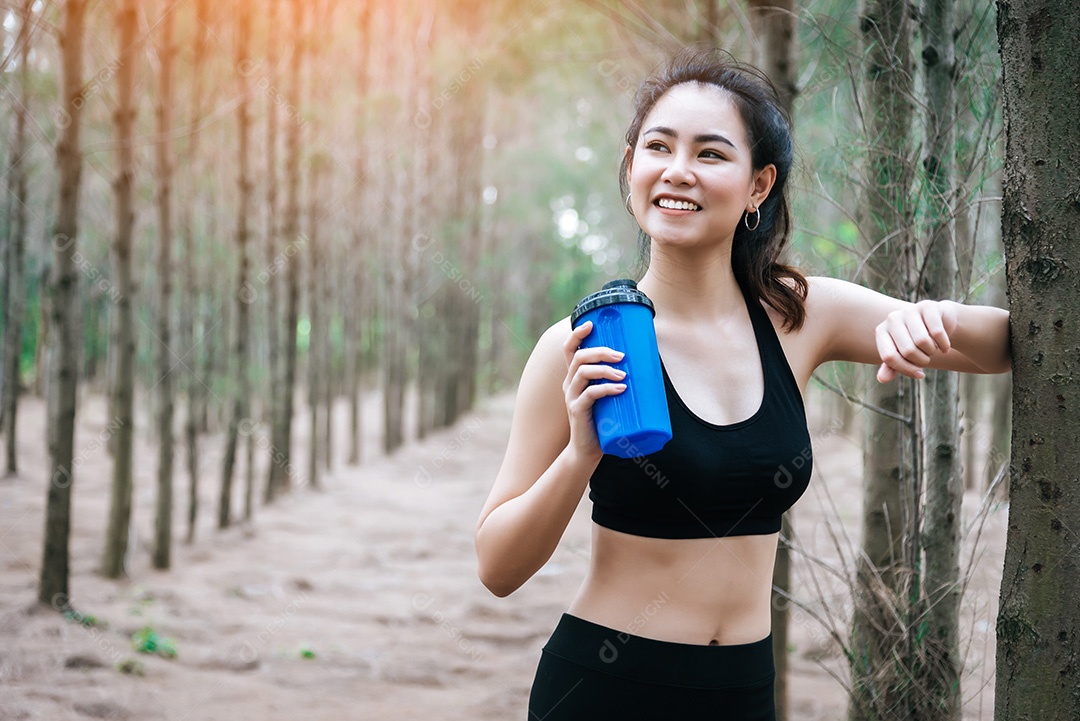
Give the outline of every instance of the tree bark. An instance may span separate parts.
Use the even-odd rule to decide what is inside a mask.
[[[959,644],[959,611],[961,586],[959,563],[963,492],[959,425],[959,378],[957,373],[928,370],[922,386],[926,504],[922,544],[925,554],[924,599],[927,628],[921,651],[920,706],[918,718],[960,721],[961,715],[961,660]],[[929,233],[919,296],[932,299],[956,298],[959,267],[954,217],[958,204],[954,175],[956,111],[955,91],[954,0],[925,0],[922,15],[922,57],[926,91],[926,136],[923,166],[927,178]]]
[[[413,324],[405,305],[411,300],[408,295],[410,273],[408,268],[415,245],[415,227],[409,207],[394,207],[396,216],[400,219],[397,240],[388,239],[385,246],[385,256],[387,279],[386,291],[383,347],[384,397],[383,412],[384,428],[383,449],[390,454],[405,442],[404,407],[406,386],[408,379],[408,350]],[[399,122],[403,124],[412,123],[418,109],[417,92],[418,81],[416,76],[414,52],[403,53],[405,70],[403,81],[406,86],[407,99],[404,103]],[[406,206],[402,199],[409,196],[406,175],[400,172],[395,174],[392,186],[392,206]],[[408,42],[416,42],[410,33],[413,29],[407,18],[401,18],[393,15],[388,19],[392,34]],[[393,56],[394,50],[392,46],[388,51]]]
[[[867,403],[886,412],[871,412],[867,420],[864,458],[862,550],[857,566],[851,646],[852,691],[848,710],[850,719],[882,719],[909,716],[911,698],[906,676],[911,657],[908,632],[910,588],[914,582],[918,490],[915,429],[915,392],[910,379],[902,376],[885,385],[870,377]],[[859,229],[867,249],[866,285],[894,297],[909,298],[913,245],[911,136],[913,64],[910,55],[913,28],[907,4],[901,0],[867,0],[859,21],[866,53],[863,124],[868,138],[867,170]]]
[[[11,186],[14,190],[13,212],[9,217],[9,229],[5,264],[7,279],[5,289],[6,297],[4,352],[2,362],[3,403],[0,407],[0,428],[5,429],[5,476],[17,476],[17,411],[21,385],[19,371],[22,352],[22,330],[25,311],[24,268],[28,172],[23,162],[26,151],[26,123],[30,98],[29,58],[30,54],[33,0],[24,0],[21,12],[20,28],[16,41],[19,52],[19,82],[21,99],[15,110],[15,131],[10,153],[9,177]]]
[[[369,299],[372,291],[365,259],[369,257],[373,225],[366,220],[368,213],[366,186],[367,182],[366,138],[369,134],[366,122],[359,124],[356,156],[354,163],[357,192],[354,201],[358,210],[352,229],[353,246],[358,252],[349,255],[346,264],[346,273],[351,282],[342,288],[356,287],[354,293],[346,293],[349,305],[343,317],[344,352],[344,392],[348,395],[349,417],[347,465],[358,465],[362,459],[362,369],[363,337],[371,306]],[[359,0],[357,18],[360,42],[356,82],[359,101],[356,111],[357,118],[366,119],[371,83],[373,2]]]
[[[114,184],[116,208],[116,231],[112,246],[118,298],[116,302],[116,370],[115,385],[112,392],[114,417],[117,428],[112,438],[116,441],[109,520],[102,565],[102,573],[109,578],[118,578],[126,574],[125,562],[128,546],[133,488],[132,460],[134,427],[135,336],[133,303],[134,285],[132,274],[132,242],[134,226],[133,193],[134,161],[133,157],[134,93],[134,67],[132,52],[136,36],[136,0],[125,0],[116,14],[121,53],[117,71],[117,108],[115,112],[115,128],[118,150],[118,174]]]
[[[290,487],[292,424],[297,355],[297,329],[299,298],[299,252],[295,251],[306,239],[301,237],[299,228],[300,200],[299,196],[301,125],[297,109],[300,105],[301,74],[304,51],[303,29],[305,0],[292,0],[292,56],[289,68],[288,102],[294,110],[288,115],[286,168],[286,202],[283,235],[287,245],[285,267],[286,304],[283,375],[280,384],[280,406],[275,413],[273,425],[269,483],[274,489],[269,495],[270,499]]]
[[[174,12],[171,0],[162,3],[161,36],[159,52],[159,94],[157,111],[158,225],[159,238],[158,257],[158,355],[157,359],[158,375],[158,476],[153,564],[156,569],[167,569],[171,565],[174,445],[173,438],[174,396],[171,368],[172,261],[173,230],[172,221],[172,168],[171,119],[173,110]]]
[[[86,0],[67,0],[64,6],[61,52],[61,106],[53,113],[59,128],[57,151],[57,169],[59,180],[58,212],[52,242],[53,262],[49,285],[49,334],[48,429],[50,462],[42,568],[37,599],[60,610],[68,606],[70,511],[71,486],[74,480],[73,455],[77,381],[77,345],[76,310],[78,279],[74,258],[77,251],[78,199],[82,166],[80,139],[82,72]]]
[[[1080,295],[1080,138],[1076,131],[1080,110],[1080,67],[1075,58],[1080,42],[1080,6],[1043,0],[998,0],[998,30],[1002,61],[1006,146],[1003,188],[1003,233],[1011,314],[1013,369],[1013,421],[1009,519],[997,628],[996,721],[1077,719],[1080,715],[1076,678],[1077,659],[1080,654],[1080,560],[1076,550],[1080,520],[1080,443],[1080,386],[1080,326],[1077,299]]]
[[[188,167],[186,175],[189,191],[184,213],[183,231],[184,239],[184,297],[182,307],[181,334],[187,341],[188,347],[196,349],[201,339],[197,331],[199,311],[195,256],[195,230],[191,209],[198,201],[200,187],[193,167],[197,167],[199,130],[192,133],[188,147]],[[184,429],[187,468],[189,483],[186,543],[194,543],[198,510],[198,457],[198,433],[199,381],[197,355],[193,355],[186,383],[186,411]],[[195,35],[192,74],[193,83],[190,126],[196,127],[201,117],[202,95],[202,66],[206,53],[208,0],[198,0],[195,9]]]
[[[309,326],[307,355],[308,369],[307,385],[309,410],[309,444],[307,482],[315,489],[319,489],[319,452],[322,447],[320,423],[320,402],[326,400],[322,397],[323,383],[327,370],[325,366],[325,348],[327,341],[323,313],[321,289],[327,280],[322,261],[324,251],[318,234],[319,210],[318,200],[322,190],[321,181],[324,170],[321,156],[316,156],[311,163],[309,178],[308,238],[309,250],[308,296],[309,300],[308,316]]]
[[[250,210],[251,182],[249,175],[249,158],[250,124],[249,113],[250,79],[248,74],[238,72],[238,91],[240,99],[237,111],[238,129],[238,170],[237,181],[238,197],[236,243],[239,257],[235,301],[237,322],[235,337],[234,359],[236,372],[223,463],[222,480],[220,490],[217,525],[219,529],[227,528],[231,522],[232,489],[239,427],[242,422],[249,423],[250,392],[248,346],[250,304],[255,299],[245,292],[249,271],[248,242],[248,218]],[[249,52],[252,19],[250,3],[242,2],[237,5],[237,27],[236,68],[242,68],[250,61]]]
[[[267,133],[266,140],[266,228],[266,256],[268,277],[262,289],[266,296],[267,340],[270,351],[268,355],[269,404],[262,404],[273,428],[276,414],[283,401],[278,381],[282,375],[282,362],[280,357],[282,322],[279,303],[281,285],[278,264],[280,249],[278,245],[281,236],[278,231],[278,104],[273,94],[267,93],[266,100]],[[267,41],[267,67],[275,73],[278,65],[278,44],[272,34],[280,25],[280,0],[268,0],[271,34]],[[270,480],[269,475],[264,490],[264,502],[270,502],[276,490]],[[272,475],[273,459],[269,464]]]

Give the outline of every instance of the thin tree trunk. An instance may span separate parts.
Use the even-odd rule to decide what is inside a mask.
[[[132,274],[132,242],[134,226],[133,196],[134,82],[134,66],[132,50],[136,35],[136,0],[124,0],[117,14],[121,54],[117,70],[118,102],[115,114],[115,122],[118,151],[118,174],[114,184],[116,203],[116,232],[112,246],[117,290],[119,295],[116,304],[116,383],[113,390],[113,406],[117,428],[113,437],[116,441],[109,520],[101,572],[109,578],[117,578],[126,574],[125,562],[128,546],[133,488],[132,460],[134,427],[135,336],[133,302],[134,284]]]
[[[76,409],[78,332],[75,324],[78,281],[74,260],[77,249],[78,199],[82,166],[80,139],[82,72],[86,5],[84,0],[66,0],[64,7],[61,52],[61,106],[58,112],[59,140],[57,147],[57,170],[59,178],[59,206],[52,242],[53,258],[49,304],[50,325],[48,401],[48,429],[50,462],[42,568],[37,599],[60,610],[68,606],[70,511],[71,488],[74,478],[72,466]]]
[[[249,175],[249,154],[248,149],[250,137],[249,100],[249,78],[239,73],[238,137],[238,173],[237,177],[238,199],[236,241],[239,258],[236,288],[236,325],[234,358],[236,373],[223,464],[223,470],[218,509],[218,529],[227,528],[231,522],[231,503],[238,431],[241,422],[249,421],[250,393],[248,350],[250,296],[244,292],[249,273],[248,242],[248,218],[250,210],[251,182]],[[243,2],[237,5],[238,18],[237,29],[236,66],[240,67],[248,61],[252,19],[251,4]]]
[[[925,463],[926,507],[922,543],[925,554],[924,590],[927,627],[921,652],[918,719],[960,721],[961,705],[959,629],[960,579],[959,559],[963,493],[959,429],[959,376],[952,372],[929,370],[923,383],[923,417],[925,421]],[[929,232],[920,296],[931,299],[954,298],[957,294],[958,257],[953,216],[958,204],[954,178],[955,156],[955,57],[953,0],[925,0],[922,13],[923,59],[926,94],[926,136],[923,166],[927,175]]]
[[[252,431],[244,434],[245,462],[245,483],[243,521],[249,524],[253,517],[254,489],[255,485],[254,462],[254,452],[255,444],[253,438],[255,433]]]
[[[280,406],[275,413],[273,427],[269,483],[273,488],[270,498],[289,488],[290,484],[292,426],[297,355],[297,329],[299,298],[299,252],[287,253],[285,276],[286,302],[283,375],[280,385]],[[286,181],[286,203],[283,233],[286,244],[303,245],[299,227],[300,201],[299,195],[301,126],[297,111],[288,114],[287,148],[285,173]],[[301,73],[304,51],[303,42],[304,0],[291,0],[293,53],[288,74],[288,101],[293,108],[300,108]]]
[[[39,397],[48,397],[49,366],[47,361],[51,345],[50,325],[52,312],[51,291],[50,285],[51,281],[53,264],[47,261],[43,265],[39,275],[39,285],[43,290],[39,309],[38,330],[35,346],[34,362],[35,374],[32,392]]]
[[[328,247],[324,260],[326,270],[324,274],[326,285],[323,291],[324,320],[323,325],[325,337],[323,348],[323,366],[325,370],[323,381],[323,419],[324,423],[323,436],[323,456],[324,470],[328,475],[332,475],[333,437],[333,406],[338,378],[334,355],[332,327],[333,323],[333,308],[341,306],[334,303],[333,290],[341,286],[336,282],[338,273],[332,271],[337,268],[333,256],[333,248]]]
[[[171,564],[174,446],[173,438],[174,396],[171,371],[172,257],[173,234],[172,217],[172,145],[170,140],[173,105],[173,79],[172,72],[174,56],[173,33],[174,26],[172,0],[162,2],[161,36],[160,49],[158,54],[160,83],[157,115],[158,218],[159,233],[158,254],[158,369],[158,481],[153,562],[154,568],[167,569]]]
[[[318,461],[320,447],[320,421],[319,408],[321,391],[323,386],[322,377],[325,373],[323,351],[326,342],[320,288],[325,281],[321,258],[323,253],[318,231],[318,201],[321,190],[321,180],[323,171],[321,157],[312,160],[309,178],[309,219],[307,236],[310,248],[309,253],[310,261],[308,279],[309,310],[308,314],[309,326],[307,355],[308,369],[307,385],[309,410],[309,445],[307,479],[313,489],[320,488]]]
[[[201,343],[197,332],[198,300],[195,258],[195,235],[192,207],[198,202],[199,192],[196,171],[198,157],[199,131],[192,133],[188,147],[188,168],[185,175],[189,191],[184,208],[183,236],[184,240],[184,294],[180,335],[187,340],[187,347],[193,349],[186,387],[186,409],[184,429],[187,471],[189,482],[186,543],[194,543],[198,510],[199,457],[197,416],[199,379],[196,349]],[[192,71],[193,86],[191,103],[192,112],[189,124],[194,128],[201,117],[202,93],[202,63],[206,55],[207,26],[205,21],[209,0],[199,0],[194,9],[195,23],[194,57]]]
[[[279,269],[277,263],[280,256],[277,209],[278,185],[278,104],[273,94],[267,93],[266,98],[267,133],[266,144],[266,241],[267,277],[263,289],[266,296],[267,340],[270,351],[268,355],[269,383],[269,404],[262,404],[265,413],[272,428],[276,422],[275,415],[283,402],[278,380],[282,373],[282,363],[280,357],[282,323],[279,308],[279,299],[281,286]],[[267,41],[267,67],[276,74],[278,63],[278,44],[273,34],[280,25],[281,0],[268,0],[271,34]],[[268,503],[272,500],[276,489],[269,479],[274,463],[270,458],[268,478],[264,490],[264,502]]]
[[[21,12],[20,28],[16,41],[19,52],[19,82],[21,99],[15,110],[15,135],[11,149],[9,170],[10,184],[14,189],[14,212],[9,216],[10,230],[6,251],[5,271],[7,276],[4,349],[2,370],[3,404],[0,408],[1,427],[5,429],[5,476],[17,476],[17,411],[20,392],[20,363],[22,351],[22,328],[25,311],[24,268],[25,238],[26,234],[27,172],[23,161],[26,153],[26,122],[30,97],[29,56],[30,52],[33,0],[24,0]]]
[[[1080,145],[1077,141],[1077,120],[1080,116],[1080,68],[1075,55],[1080,43],[1080,8],[1076,4],[1031,0],[998,0],[998,32],[1002,61],[1006,139],[1003,216],[1008,291],[1012,307],[1013,423],[1008,532],[997,627],[996,721],[1080,719],[1080,696],[1077,692],[1076,670],[1080,649],[1080,568],[1076,531],[1080,526],[1080,443],[1080,398],[1075,380],[1080,336],[1078,317],[1080,246]]]
[[[908,678],[912,650],[908,630],[914,576],[918,489],[915,429],[915,390],[909,378],[901,376],[886,385],[871,377],[867,403],[892,415],[871,411],[866,424],[862,541],[862,550],[857,566],[851,649],[852,690],[848,711],[850,719],[887,719],[909,716],[911,700]],[[867,286],[895,297],[910,298],[913,207],[911,201],[912,62],[910,56],[912,24],[907,3],[900,0],[867,0],[860,19],[866,51],[864,125],[869,141],[861,230],[869,254],[865,265]]]
[[[219,336],[227,340],[228,304],[220,308],[220,315],[215,318],[212,294],[222,279],[217,278],[217,269],[212,263],[205,267],[205,281],[197,286],[200,294],[196,295],[200,318],[200,347],[203,351],[201,367],[196,369],[199,377],[199,382],[195,389],[197,401],[197,427],[199,433],[210,433],[209,390],[213,381],[213,373],[217,348],[217,340]],[[212,244],[217,238],[217,214],[211,211],[207,213],[207,225],[204,237]]]
[[[410,300],[407,294],[409,273],[407,267],[415,233],[412,215],[402,200],[407,192],[407,178],[405,173],[399,172],[394,175],[391,201],[396,211],[395,216],[401,219],[396,238],[388,239],[385,244],[386,254],[385,258],[387,279],[386,298],[383,307],[385,314],[383,325],[385,331],[382,363],[384,375],[384,451],[390,454],[404,443],[404,399],[407,380],[408,345],[411,334],[411,323],[404,305]],[[403,105],[400,118],[403,123],[411,122],[418,110],[416,90],[418,85],[415,69],[414,52],[402,53],[401,64],[405,69],[403,80],[408,100]],[[390,15],[389,23],[393,37],[415,42],[415,38],[409,35],[412,26],[395,15]],[[389,54],[394,55],[394,43],[389,43]]]
[[[186,544],[194,543],[199,502],[198,497],[199,476],[198,467],[198,437],[196,411],[197,407],[197,365],[194,361],[187,378],[184,432],[186,451],[186,465],[189,482],[187,510],[187,521]],[[194,266],[194,234],[192,213],[187,209],[183,226],[184,256],[184,293],[181,326],[181,336],[188,340],[188,347],[194,348],[198,340],[196,335],[197,295]],[[196,202],[194,197],[189,197],[188,204]],[[189,158],[193,158],[195,154],[189,152]],[[196,355],[192,361],[198,360]]]
[[[365,128],[360,130],[357,146],[358,150],[354,164],[358,192],[356,200],[359,211],[354,227],[354,245],[359,251],[349,259],[349,275],[356,280],[357,293],[348,295],[352,300],[352,307],[344,316],[344,340],[345,384],[349,406],[349,438],[348,465],[358,465],[362,459],[362,338],[370,308],[369,299],[371,292],[366,264],[362,260],[368,257],[373,225],[367,222],[366,204],[367,156],[363,149],[366,145],[365,138],[369,133]],[[360,44],[357,77],[359,103],[356,117],[365,117],[371,85],[372,27],[373,3],[366,0],[359,0],[358,19]]]

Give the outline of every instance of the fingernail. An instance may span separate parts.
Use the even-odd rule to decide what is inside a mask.
[[[623,352],[615,351],[614,350],[614,355],[619,359],[623,358],[625,354]]]
[[[616,373],[619,378],[625,377],[626,373],[626,372],[620,369],[616,369]]]

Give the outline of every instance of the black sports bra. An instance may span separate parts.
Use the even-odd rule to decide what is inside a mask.
[[[715,425],[696,416],[678,396],[661,361],[673,436],[659,452],[627,459],[605,454],[591,477],[589,497],[593,504],[592,520],[601,526],[634,535],[661,538],[698,538],[770,534],[780,531],[782,514],[806,491],[812,471],[812,450],[802,396],[773,326],[763,306],[744,293],[756,339],[765,381],[762,403],[751,417],[730,425]]]

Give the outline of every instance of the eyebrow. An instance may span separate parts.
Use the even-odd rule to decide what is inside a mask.
[[[736,149],[735,144],[726,137],[718,134],[700,134],[694,137],[694,142],[698,143],[717,142],[724,143]],[[665,126],[656,126],[644,131],[643,135],[653,132],[658,132],[674,138],[678,137],[677,131]]]

